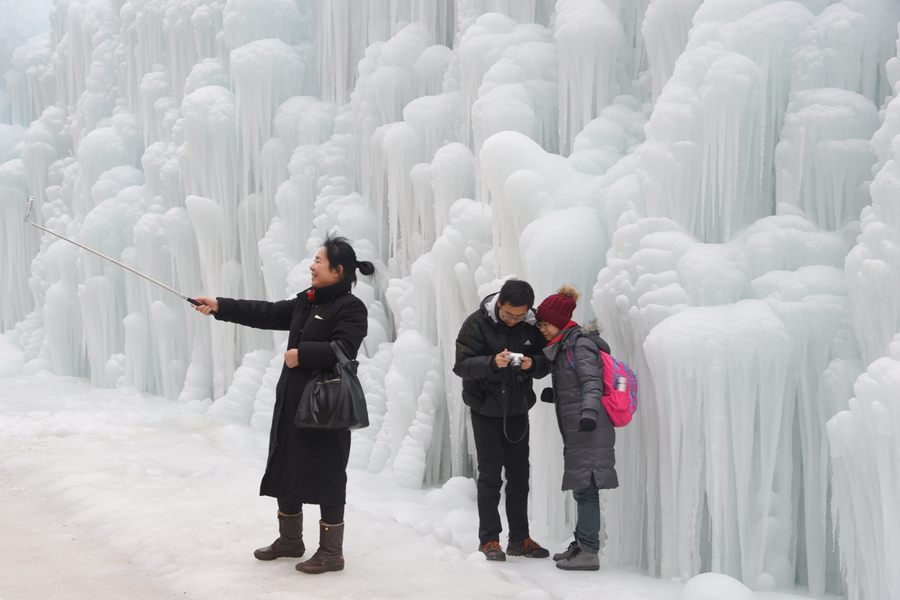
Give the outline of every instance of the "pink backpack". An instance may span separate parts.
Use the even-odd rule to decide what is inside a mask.
[[[603,384],[604,388],[602,402],[614,427],[622,427],[630,423],[637,407],[637,382],[635,374],[629,367],[602,350],[598,350],[603,362]],[[574,359],[571,347],[566,353],[570,363],[574,367]]]

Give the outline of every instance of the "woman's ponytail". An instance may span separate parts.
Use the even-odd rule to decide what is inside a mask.
[[[371,275],[375,272],[375,268],[374,264],[368,261],[358,261],[354,250],[347,239],[340,236],[328,235],[323,243],[330,268],[335,269],[341,267],[344,279],[349,281],[351,284],[355,284],[357,279],[356,274],[357,269],[362,274],[367,276]]]
[[[369,276],[375,273],[375,267],[373,263],[368,261],[357,261],[356,265],[359,271],[362,275]]]

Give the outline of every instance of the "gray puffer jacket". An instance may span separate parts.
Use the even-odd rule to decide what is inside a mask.
[[[562,490],[578,490],[589,486],[592,474],[597,488],[606,489],[619,487],[615,467],[615,430],[602,404],[603,386],[602,374],[603,366],[598,349],[609,352],[609,346],[599,335],[597,323],[591,323],[583,327],[577,326],[565,331],[561,339],[545,347],[543,351],[552,364],[551,368],[554,396],[559,427],[564,441],[564,470]],[[592,432],[579,432],[579,423],[582,418],[594,419],[598,425]]]

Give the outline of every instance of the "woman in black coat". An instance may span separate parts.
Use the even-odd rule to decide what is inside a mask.
[[[357,269],[364,275],[374,274],[374,266],[368,261],[357,261],[355,251],[345,238],[328,236],[310,268],[312,286],[291,299],[277,302],[198,297],[200,304],[196,309],[206,315],[214,314],[217,320],[228,321],[256,328],[289,331],[284,367],[277,385],[266,470],[261,483],[260,494],[278,498],[279,536],[272,545],[255,551],[254,556],[261,560],[303,556],[305,548],[302,538],[302,504],[319,504],[321,512],[319,549],[311,558],[296,565],[297,570],[308,573],[318,573],[343,569],[342,543],[344,526],[343,519],[351,435],[349,431],[300,429],[292,425],[299,400],[312,371],[333,368],[337,361],[331,346],[332,340],[341,343],[347,356],[354,359],[367,332],[367,309],[363,302],[350,293],[357,277]]]

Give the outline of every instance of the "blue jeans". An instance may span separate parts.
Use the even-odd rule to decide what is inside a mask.
[[[577,518],[575,532],[576,539],[586,548],[595,553],[599,552],[600,545],[599,541],[600,521],[599,490],[592,475],[589,487],[572,491],[577,507]]]

